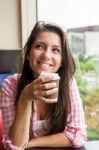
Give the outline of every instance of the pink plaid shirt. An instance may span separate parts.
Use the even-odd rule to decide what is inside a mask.
[[[86,124],[85,124],[83,108],[82,103],[77,86],[75,79],[74,78],[70,84],[70,88],[71,104],[71,112],[68,116],[67,123],[64,129],[64,132],[67,137],[72,141],[75,147],[78,147],[84,144],[86,140],[87,135],[86,132]],[[4,133],[3,136],[3,141],[4,145],[7,150],[22,150],[26,147],[25,146],[20,148],[13,145],[12,145],[11,141],[8,136],[8,132],[11,125],[13,121],[15,114],[15,105],[14,107],[15,102],[16,88],[18,82],[19,76],[18,74],[14,74],[14,75],[7,77],[4,81],[1,88],[0,103],[0,108],[2,112],[3,122]],[[30,136],[32,139],[35,135],[35,137],[46,135],[48,134],[50,121],[49,119],[47,120],[41,120],[37,121],[35,115],[36,113],[35,106],[34,104],[34,108],[32,112],[31,122],[30,129]]]

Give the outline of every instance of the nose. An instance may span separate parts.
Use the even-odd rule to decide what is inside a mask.
[[[42,59],[48,60],[51,59],[52,56],[51,51],[49,48],[45,50],[42,54]]]

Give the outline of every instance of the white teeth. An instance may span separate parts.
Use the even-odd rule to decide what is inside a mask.
[[[43,69],[44,68],[50,67],[50,64],[44,63],[40,63],[40,65]]]
[[[51,66],[48,64],[41,63],[41,66],[46,67]]]

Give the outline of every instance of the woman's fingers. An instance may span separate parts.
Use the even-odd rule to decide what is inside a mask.
[[[41,91],[40,95],[43,96],[48,96],[52,94],[57,92],[58,90],[57,86],[56,88],[51,89],[49,90]]]
[[[45,90],[50,89],[56,87],[56,83],[54,81],[53,82],[51,77],[46,77],[44,78],[39,78],[33,81],[32,84],[33,90]]]
[[[38,99],[38,98],[42,99],[40,97],[48,96],[57,92],[58,90],[57,86],[56,88],[51,89],[43,91],[41,90],[36,90],[33,92],[33,96]]]
[[[46,103],[53,103],[57,102],[58,98],[52,99],[47,99],[44,97],[43,96],[41,100],[45,102]]]
[[[30,90],[32,93],[31,94],[33,97],[33,99],[42,100],[47,102],[51,101],[45,98],[45,97],[50,95],[53,94],[58,91],[58,88],[56,87],[57,85],[52,79],[52,77],[46,77],[42,78],[39,78],[30,83]],[[51,100],[52,102],[57,100],[55,99]]]
[[[46,99],[45,102],[48,103],[53,103],[57,102],[58,99],[57,98],[55,99]]]
[[[54,88],[58,85],[54,82],[50,82],[52,83],[41,84],[40,87],[42,91],[43,91]]]

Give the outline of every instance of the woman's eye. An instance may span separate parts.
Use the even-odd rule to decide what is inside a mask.
[[[60,53],[62,51],[60,49],[56,48],[54,48],[53,51],[55,53]]]
[[[35,48],[40,49],[44,48],[43,47],[41,44],[37,44],[35,47]]]

